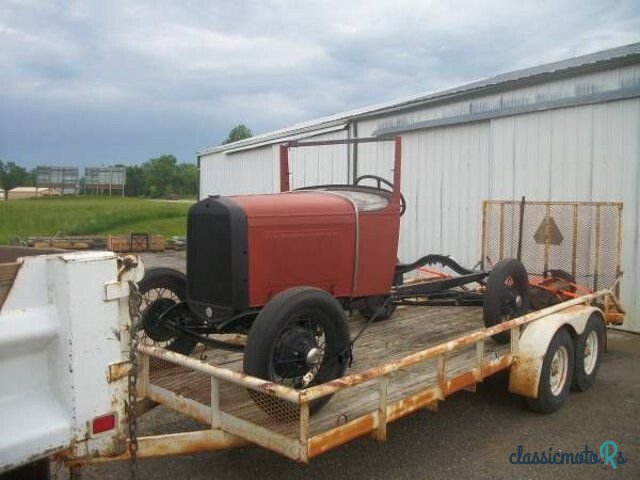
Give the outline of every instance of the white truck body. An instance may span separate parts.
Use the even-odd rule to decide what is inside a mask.
[[[0,437],[0,472],[64,451],[72,456],[111,455],[121,453],[126,446],[125,423],[129,340],[128,279],[139,280],[142,275],[142,267],[119,271],[118,256],[109,252],[86,252],[82,253],[61,253],[20,258],[17,273],[0,311],[0,423],[2,430]],[[115,415],[114,427],[94,436],[92,425],[93,419],[105,415]]]

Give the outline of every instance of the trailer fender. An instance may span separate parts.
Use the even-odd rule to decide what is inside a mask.
[[[604,323],[604,317],[601,311],[596,307],[584,305],[577,305],[558,312],[526,326],[518,341],[518,349],[513,363],[510,370],[509,383],[509,391],[516,394],[531,398],[538,398],[539,384],[543,361],[549,344],[557,331],[561,328],[568,328],[574,339],[582,333],[590,316],[595,312]]]

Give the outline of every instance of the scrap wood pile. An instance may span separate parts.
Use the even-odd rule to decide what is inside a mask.
[[[155,235],[147,233],[132,233],[128,235],[88,236],[31,236],[23,238],[17,237],[11,241],[11,245],[48,249],[52,248],[68,250],[108,250],[121,253],[140,252],[160,252],[168,249],[177,250],[183,250],[186,244],[185,237],[172,237],[168,240],[162,235]]]

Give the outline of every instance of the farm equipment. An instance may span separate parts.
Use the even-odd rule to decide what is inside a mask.
[[[529,292],[526,269],[517,259],[502,259],[491,271],[467,269],[445,255],[427,255],[407,265],[397,261],[400,219],[407,206],[400,190],[401,166],[401,139],[391,139],[365,139],[318,142],[292,142],[280,147],[281,193],[224,197],[210,196],[194,205],[189,211],[187,229],[187,275],[168,269],[150,269],[140,284],[144,300],[142,308],[143,344],[156,345],[187,355],[200,343],[213,347],[244,351],[244,370],[246,374],[298,389],[324,383],[343,376],[352,359],[352,345],[362,331],[351,340],[345,311],[358,310],[368,321],[365,328],[375,321],[389,318],[397,305],[483,305],[485,326],[492,326],[527,313]],[[393,140],[395,150],[392,182],[375,175],[362,175],[351,184],[325,185],[290,190],[288,153],[289,148]],[[404,274],[435,263],[456,273],[404,283]],[[247,334],[246,344],[222,341],[211,334]],[[315,411],[328,400],[328,396],[312,404]],[[508,340],[505,334],[496,336],[497,340]]]

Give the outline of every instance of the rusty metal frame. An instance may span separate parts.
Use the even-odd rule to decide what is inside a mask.
[[[257,445],[297,461],[305,462],[354,439],[367,434],[380,441],[386,440],[388,424],[422,408],[435,409],[439,401],[460,390],[475,390],[476,383],[497,372],[509,368],[519,354],[519,335],[523,326],[574,306],[594,303],[609,305],[615,301],[611,290],[603,290],[531,313],[490,328],[481,329],[404,357],[396,361],[385,363],[360,373],[352,374],[330,382],[303,390],[296,390],[238,372],[208,364],[202,361],[160,348],[140,345],[142,371],[139,378],[139,388],[145,397],[189,416],[212,427],[203,431],[140,438],[139,458],[223,449],[246,445]],[[220,410],[219,395],[220,383],[228,382],[299,406],[298,433],[296,437],[288,436]],[[310,429],[309,406],[311,401],[369,382],[378,393],[378,402],[368,412],[337,426],[312,435]],[[150,383],[148,370],[151,356],[159,359],[209,375],[211,380],[211,401],[209,406]],[[429,360],[437,360],[437,380],[418,391],[393,402],[388,399],[389,374],[425,363]],[[446,369],[447,356],[452,352],[474,345],[476,352],[467,369],[455,375],[447,376]],[[510,350],[489,360],[484,357],[485,343],[490,336],[510,330],[512,340]],[[68,463],[83,464],[126,459],[126,453],[119,457],[72,460]]]

